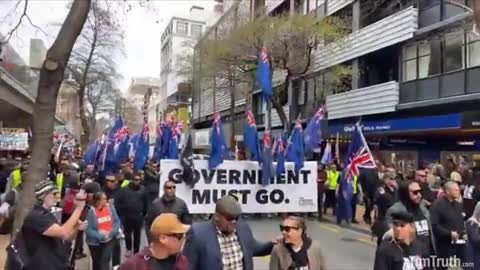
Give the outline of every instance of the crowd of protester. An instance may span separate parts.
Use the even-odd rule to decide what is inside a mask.
[[[93,270],[105,270],[117,267],[121,270],[194,269],[255,270],[253,257],[270,255],[270,269],[299,270],[325,269],[325,261],[320,250],[321,240],[308,237],[305,219],[298,215],[283,215],[278,239],[263,243],[256,240],[249,225],[244,221],[241,206],[234,197],[226,196],[217,201],[215,211],[208,220],[195,222],[184,200],[176,196],[176,181],[170,180],[160,183],[160,169],[158,163],[150,160],[142,171],[134,171],[131,161],[122,163],[117,170],[101,172],[92,165],[85,165],[79,156],[70,155],[51,160],[48,179],[34,186],[35,206],[27,216],[19,232],[8,248],[8,259],[6,269],[75,269],[75,262],[89,254]],[[353,213],[337,218],[337,223],[357,223],[357,204],[363,204],[363,221],[371,226],[372,233],[377,239],[376,259],[373,266],[374,270],[407,269],[447,269],[444,263],[427,260],[458,258],[463,266],[470,265],[470,270],[480,268],[480,168],[458,167],[450,160],[445,168],[438,164],[423,167],[405,174],[389,166],[379,165],[377,169],[363,169],[355,179],[351,207]],[[28,169],[30,157],[26,155],[21,158],[0,158],[0,229],[3,234],[11,233],[14,216],[24,173]],[[330,208],[333,214],[339,216],[339,184],[342,164],[320,165],[318,169],[318,217],[320,221]],[[146,232],[148,245],[142,248],[142,231]],[[26,268],[19,268],[22,262]],[[126,249],[122,252],[123,241]],[[163,191],[159,197],[160,187]]]

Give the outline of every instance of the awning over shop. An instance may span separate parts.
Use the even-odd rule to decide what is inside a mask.
[[[452,113],[454,114],[437,115],[433,116],[413,117],[392,119],[373,121],[367,121],[361,122],[362,128],[364,133],[378,133],[401,132],[430,131],[428,130],[462,129],[462,113]],[[348,123],[341,123],[329,124],[328,129],[330,135],[341,134],[339,135],[353,133],[355,123],[350,122]]]

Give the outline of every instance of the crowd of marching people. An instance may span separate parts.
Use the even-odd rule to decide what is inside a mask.
[[[263,243],[256,240],[249,225],[244,221],[241,206],[234,196],[226,196],[217,201],[214,214],[207,221],[195,222],[185,201],[176,196],[176,183],[173,179],[160,183],[160,167],[155,161],[149,161],[143,169],[135,171],[130,161],[119,164],[119,170],[100,172],[92,165],[83,165],[81,156],[65,155],[50,162],[49,178],[34,186],[35,206],[27,216],[19,232],[7,249],[8,255],[7,269],[75,269],[75,261],[90,254],[93,270],[107,270],[117,266],[119,270],[194,269],[235,269],[254,270],[253,257],[270,255],[270,269],[299,270],[325,269],[325,261],[320,250],[321,240],[308,237],[305,219],[297,215],[283,215],[278,239]],[[343,211],[339,198],[342,191],[339,184],[343,165],[332,163],[326,166],[318,164],[318,214],[319,220],[330,209],[337,218],[337,223],[358,223],[356,206],[360,203],[364,205],[364,222],[370,225],[378,244],[374,264],[374,270],[407,269],[447,269],[455,266],[459,269],[480,269],[480,169],[457,165],[450,159],[445,168],[438,164],[425,166],[408,173],[401,173],[393,167],[383,165],[377,160],[377,169],[361,169],[359,175],[353,178],[353,196],[349,213]],[[1,194],[0,225],[2,234],[11,233],[15,208],[22,185],[23,174],[29,165],[29,155],[19,158],[0,158],[0,190]],[[142,247],[141,234],[144,229],[149,245]],[[159,197],[159,186],[164,190]],[[120,248],[124,242],[125,252]]]
[[[87,255],[83,247],[87,245],[93,270],[118,269],[122,270],[193,269],[241,269],[254,270],[253,257],[271,255],[270,269],[288,270],[325,269],[319,242],[308,237],[304,219],[297,216],[286,216],[280,226],[279,238],[268,242],[260,242],[256,240],[249,225],[242,220],[241,204],[233,196],[225,196],[217,201],[215,211],[209,220],[192,223],[193,219],[185,202],[176,196],[176,183],[173,179],[162,183],[163,193],[159,198],[159,168],[157,163],[150,161],[143,170],[134,172],[130,162],[121,163],[119,170],[99,174],[93,165],[82,165],[81,158],[69,155],[52,161],[48,179],[37,184],[34,191],[36,203],[25,219],[22,227],[7,249],[7,269],[75,269],[75,262]],[[1,164],[14,162],[14,167],[2,166],[0,171],[3,195],[8,194],[22,187],[22,176],[29,163],[29,155],[21,159],[9,160],[1,159]],[[0,213],[5,233],[11,233],[14,215],[10,214],[16,203],[2,197],[2,207],[8,210]],[[147,235],[148,246],[141,248],[141,236],[143,228]],[[126,250],[122,252],[121,245],[124,241]]]
[[[365,207],[363,218],[365,223],[370,224],[373,236],[377,237],[377,248],[374,266],[374,270],[404,269],[480,269],[480,167],[470,168],[464,165],[458,167],[453,160],[449,159],[446,168],[439,164],[434,164],[404,173],[393,167],[383,166],[377,161],[378,169],[363,169],[353,180],[354,189],[353,209],[361,200]],[[338,166],[333,164],[324,169],[319,169],[319,198],[325,194],[325,201],[319,200],[319,217],[330,207],[335,214],[335,199],[339,197],[339,188],[336,182],[339,178]],[[356,219],[356,209],[351,216],[343,216],[337,213],[337,224],[345,220],[349,223],[359,223]]]

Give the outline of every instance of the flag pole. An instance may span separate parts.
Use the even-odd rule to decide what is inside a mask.
[[[363,132],[360,124],[361,118],[360,118],[358,122],[356,124],[356,128],[358,129],[362,142],[365,146],[368,153],[372,158],[372,162],[375,167],[377,167],[375,160],[376,159],[374,159],[369,147],[363,134]]]

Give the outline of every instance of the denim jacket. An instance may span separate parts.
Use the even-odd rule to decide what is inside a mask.
[[[98,245],[103,240],[103,236],[98,230],[97,224],[97,220],[94,207],[91,207],[88,212],[87,217],[88,225],[86,231],[86,241],[88,245]],[[109,206],[112,217],[113,225],[112,231],[109,238],[114,238],[118,235],[121,224],[120,220],[114,207],[113,206]]]

